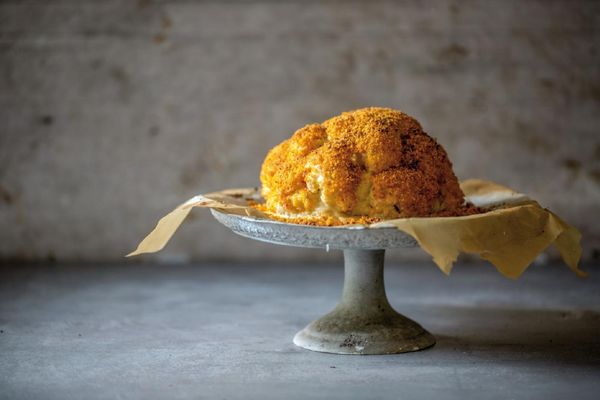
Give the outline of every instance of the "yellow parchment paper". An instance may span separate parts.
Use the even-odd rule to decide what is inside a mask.
[[[580,232],[553,213],[526,196],[496,183],[475,179],[461,181],[461,187],[468,201],[487,210],[485,213],[461,217],[409,218],[384,221],[364,227],[371,229],[394,227],[414,237],[424,251],[432,256],[433,260],[444,273],[449,274],[460,252],[475,254],[489,261],[505,276],[514,279],[518,278],[542,251],[552,244],[556,245],[565,263],[579,276],[587,275],[577,267],[581,255]],[[250,206],[248,201],[261,201],[259,192],[257,188],[227,190],[194,197],[179,206],[160,220],[157,225],[129,256],[155,252],[162,249],[194,207],[212,208],[223,212],[269,219],[267,215]]]

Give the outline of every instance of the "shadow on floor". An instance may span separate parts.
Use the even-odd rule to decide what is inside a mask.
[[[537,362],[600,367],[600,312],[585,310],[567,311],[563,310],[513,309],[483,307],[436,307],[428,312],[428,317],[437,322],[424,324],[437,339],[437,344],[431,349],[436,352],[445,352],[463,356],[467,359],[482,359],[500,361],[509,361],[533,363]]]

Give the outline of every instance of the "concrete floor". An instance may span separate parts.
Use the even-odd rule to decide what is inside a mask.
[[[598,398],[600,381],[600,272],[596,265],[587,268],[592,277],[584,280],[576,278],[565,266],[534,266],[516,283],[501,277],[488,265],[459,265],[448,279],[431,264],[387,266],[386,281],[390,302],[400,311],[421,323],[438,338],[437,346],[421,352],[387,356],[343,356],[310,352],[293,346],[292,335],[311,320],[330,310],[339,298],[343,273],[341,265],[237,265],[221,264],[187,265],[105,265],[3,266],[0,275],[0,399],[113,399],[117,398],[220,399],[295,399],[316,398],[331,399],[370,398],[503,399]]]

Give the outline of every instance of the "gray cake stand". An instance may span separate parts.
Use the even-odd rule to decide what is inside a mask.
[[[286,223],[231,214],[211,210],[214,217],[221,223],[239,235],[253,239],[276,244],[300,247],[334,249],[343,250],[345,271],[344,284],[341,301],[334,310],[311,323],[295,335],[293,340],[296,345],[314,351],[342,354],[389,354],[416,351],[435,345],[435,338],[417,323],[395,311],[388,302],[385,291],[383,273],[385,248],[401,248],[416,247],[416,242],[412,237],[394,228],[381,228],[377,229],[342,227],[319,227]]]

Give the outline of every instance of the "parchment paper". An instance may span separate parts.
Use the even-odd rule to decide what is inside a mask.
[[[514,279],[518,278],[542,251],[554,243],[558,249],[564,262],[579,276],[587,275],[577,267],[581,254],[580,240],[581,236],[579,231],[527,196],[495,183],[476,179],[460,182],[467,201],[487,210],[485,213],[461,217],[409,218],[384,221],[364,227],[371,229],[395,227],[414,237],[422,249],[432,256],[433,260],[444,273],[449,274],[460,252],[475,254],[491,262],[504,276]],[[250,206],[249,201],[261,201],[258,188],[241,188],[222,191],[193,197],[162,218],[157,225],[129,256],[155,252],[162,249],[194,207],[213,208],[223,212],[269,219],[267,215]]]

